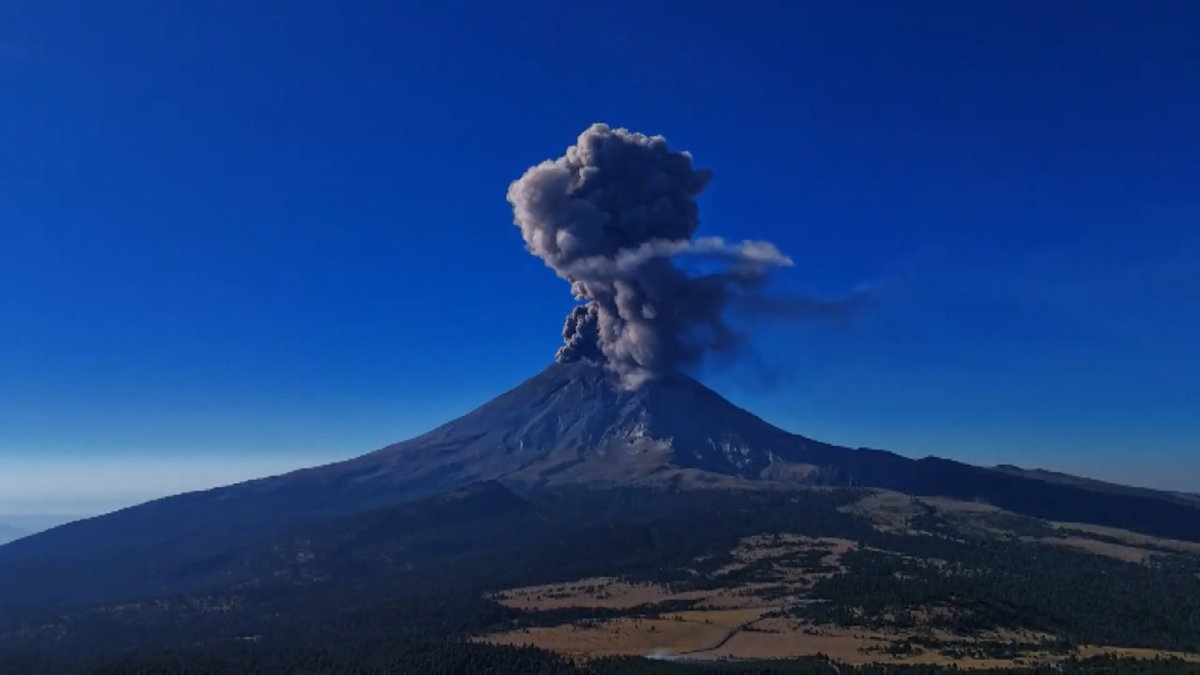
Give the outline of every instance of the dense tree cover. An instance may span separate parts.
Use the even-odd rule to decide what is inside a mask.
[[[0,616],[0,672],[182,673],[695,673],[830,673],[826,662],[697,665],[639,659],[605,659],[580,665],[535,649],[496,647],[468,641],[482,632],[608,616],[678,611],[682,604],[611,610],[516,611],[488,599],[489,593],[516,586],[608,575],[661,582],[681,588],[753,581],[767,576],[765,565],[751,565],[714,580],[741,537],[779,531],[847,538],[862,544],[841,560],[848,570],[818,583],[812,593],[823,602],[792,608],[795,615],[848,624],[903,622],[906,612],[932,605],[954,608],[942,621],[962,632],[1000,626],[1033,628],[1064,637],[1063,650],[1078,642],[1200,650],[1200,583],[1194,558],[1166,555],[1154,565],[1131,564],[1078,551],[967,533],[930,509],[913,524],[923,536],[888,534],[837,508],[863,496],[850,490],[773,492],[614,490],[535,493],[522,498],[487,488],[429,503],[390,509],[302,531],[244,553],[232,589],[40,615],[24,612]],[[1139,664],[1095,661],[1066,664],[1072,672],[1185,672],[1180,664]],[[1039,521],[1022,519],[1002,524],[1021,533],[1049,533]],[[808,551],[794,553],[794,564],[819,570],[821,554]],[[955,647],[929,643],[921,647],[941,651]],[[1006,645],[983,645],[1000,653]],[[906,672],[890,668],[862,672]]]
[[[588,665],[584,672],[589,674],[604,675],[794,675],[932,675],[950,672],[962,672],[977,675],[1006,675],[1010,674],[1041,675],[1085,674],[1090,675],[1166,675],[1196,672],[1196,665],[1179,660],[1158,660],[1144,661],[1106,657],[1098,657],[1086,660],[1070,659],[1053,666],[960,670],[953,666],[918,666],[870,665],[855,667],[835,664],[823,659],[694,664],[665,662],[634,658],[606,659]]]
[[[271,675],[284,672],[293,675],[567,675],[931,675],[935,673],[959,672],[955,666],[838,665],[821,658],[790,660],[701,663],[674,662],[636,657],[606,658],[577,663],[552,653],[526,647],[502,647],[458,641],[400,645],[366,654],[304,649],[246,651],[199,649],[160,653],[142,653],[98,659],[85,667],[59,665],[53,673],[86,673],[90,675],[209,675],[231,673],[242,675]],[[983,675],[1029,674],[1042,675],[1076,674],[1085,675],[1163,675],[1195,673],[1195,664],[1173,659],[1140,660],[1099,657],[1085,660],[1069,659],[1056,665],[962,671]],[[0,669],[6,673],[44,672],[44,663],[0,660]]]
[[[829,602],[796,607],[793,615],[845,625],[894,625],[897,614],[933,606],[948,607],[950,615],[934,615],[934,622],[962,634],[994,627],[1027,628],[1061,636],[1072,643],[1112,644],[1200,652],[1200,580],[1195,573],[1196,559],[1168,554],[1158,562],[1136,564],[1063,547],[1029,544],[983,537],[968,539],[932,515],[921,525],[933,533],[929,536],[877,535],[867,541],[879,550],[864,549],[851,552],[841,559],[848,572],[819,581],[812,594]],[[947,561],[939,566],[927,563],[930,559]]]

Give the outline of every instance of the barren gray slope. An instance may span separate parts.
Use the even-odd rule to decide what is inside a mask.
[[[621,390],[605,369],[581,363],[554,364],[540,374],[468,414],[416,438],[390,446],[342,465],[338,469],[354,471],[360,480],[369,481],[393,475],[426,487],[444,489],[478,480],[507,478],[535,482],[599,482],[649,478],[681,471],[702,472],[747,479],[763,478],[799,456],[801,449],[819,444],[786,432],[737,407],[692,378],[680,376],[655,380],[635,391]]]

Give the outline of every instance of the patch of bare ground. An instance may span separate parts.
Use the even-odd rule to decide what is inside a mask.
[[[1200,555],[1200,543],[1162,538],[1121,529],[1087,524],[1060,522],[1050,522],[1051,526],[1058,529],[1092,533],[1103,537],[1117,539],[1131,546],[1138,547],[1147,547],[1187,554],[1195,554]]]
[[[1009,513],[997,507],[983,502],[959,500],[945,497],[921,497],[915,499],[919,502],[931,506],[941,512],[948,513],[986,514]]]
[[[950,519],[966,529],[979,530],[986,534],[1009,534],[992,523],[996,516],[1007,514],[1003,510],[985,503],[936,497],[917,497],[884,490],[875,490],[856,502],[842,507],[838,510],[867,519],[878,531],[909,535],[928,534],[912,526],[914,519],[932,510]]]
[[[923,510],[918,499],[901,493],[880,490],[872,492],[854,503],[839,507],[840,511],[866,519],[879,531],[901,534],[915,534],[915,531],[910,529],[909,524],[912,519],[921,514]]]
[[[776,560],[775,571],[782,573],[790,572],[810,580],[814,577],[826,576],[830,573],[841,571],[840,560],[848,552],[857,548],[857,544],[850,540],[826,537],[816,538],[787,533],[752,536],[742,539],[732,552],[733,561],[715,572],[717,577],[743,569],[754,563],[765,560]],[[819,561],[819,570],[803,570],[785,561],[789,556],[813,551],[825,552]]]
[[[758,610],[682,611],[654,619],[626,618],[511,631],[479,638],[495,644],[518,645],[531,644],[579,658],[625,655],[669,654],[695,660],[778,659],[810,657],[820,654],[840,663],[858,665],[873,663],[946,665],[953,664],[965,669],[980,669],[1053,662],[1062,658],[1040,650],[1030,650],[1015,659],[1002,659],[947,656],[937,651],[918,647],[907,653],[894,653],[890,649],[915,637],[912,631],[869,630],[810,624],[782,618],[766,617]],[[968,639],[954,643],[968,648],[976,640]],[[1003,636],[1030,642],[1029,636]],[[985,639],[1000,639],[996,634]],[[945,641],[953,636],[941,635]]]
[[[1145,563],[1154,555],[1154,551],[1077,536],[1068,536],[1066,537],[1042,537],[1031,540],[1041,543],[1054,546],[1064,546],[1133,563]]]
[[[857,547],[854,542],[845,539],[808,537],[784,533],[773,535],[761,535],[743,539],[731,553],[733,561],[717,570],[713,576],[719,579],[760,561],[773,561],[769,581],[747,582],[716,589],[674,592],[661,584],[635,583],[612,577],[595,577],[568,582],[509,589],[495,595],[494,599],[512,608],[531,611],[577,608],[629,609],[671,601],[696,601],[698,607],[715,610],[759,608],[779,608],[782,596],[796,597],[805,593],[818,580],[841,571],[841,557]],[[806,568],[790,558],[798,553],[822,553],[816,569]]]
[[[700,600],[712,595],[713,591],[698,591],[674,593],[660,584],[632,583],[609,577],[598,577],[563,583],[526,587],[507,590],[498,594],[495,599],[503,604],[516,609],[540,611],[569,608],[595,608],[628,609],[643,605],[656,604],[672,600]]]
[[[733,609],[668,613],[656,618],[622,618],[515,630],[483,636],[481,640],[495,644],[514,645],[529,644],[576,657],[595,657],[619,655],[647,655],[653,653],[683,654],[712,647],[718,644],[740,626],[763,615],[764,609]]]
[[[1119,658],[1128,658],[1144,660],[1165,659],[1177,659],[1194,663],[1200,663],[1200,653],[1184,652],[1138,648],[1132,648],[1094,645],[1081,645],[1077,651],[1080,658],[1089,658],[1099,656],[1111,656]]]
[[[809,624],[780,618],[766,618],[732,636],[727,642],[716,649],[688,654],[688,658],[705,659],[722,659],[801,658],[822,654],[839,663],[854,665],[864,665],[870,663],[948,665],[952,663],[966,669],[979,669],[1013,666],[1015,660],[980,658],[951,658],[936,651],[917,647],[910,653],[894,653],[888,650],[915,637],[912,631],[872,630]],[[1033,650],[1019,658],[1022,662],[1031,663],[1052,660],[1051,654]]]

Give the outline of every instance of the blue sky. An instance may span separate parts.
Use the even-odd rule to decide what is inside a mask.
[[[556,155],[595,120],[663,136],[716,173],[701,201],[703,234],[771,240],[797,261],[780,283],[829,295],[884,279],[889,289],[875,309],[847,326],[764,326],[757,349],[786,375],[770,390],[736,367],[703,375],[721,393],[788,429],[826,440],[990,463],[1036,465],[1128,482],[1200,491],[1200,311],[1200,175],[1200,42],[1200,9],[1193,3],[791,3],[315,3],[14,2],[0,9],[0,450],[2,510],[92,509],[357,454],[430,428],[535,373],[551,360],[571,298],[564,284],[524,250],[503,195],[527,166]]]

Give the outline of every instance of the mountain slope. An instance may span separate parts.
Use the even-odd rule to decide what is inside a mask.
[[[1180,492],[1156,490],[1142,487],[1128,486],[1041,469],[1026,469],[1011,465],[998,465],[992,469],[1004,473],[1061,485],[1070,485],[1101,492],[1116,493],[1158,499],[1171,499],[1187,505],[1196,505],[1200,500],[1200,495]]]
[[[554,364],[537,376],[462,417],[418,437],[375,452],[331,469],[360,482],[387,479],[427,488],[444,489],[480,480],[504,478],[533,483],[644,481],[704,473],[736,479],[762,479],[805,446],[818,444],[778,429],[734,405],[690,377],[663,378],[632,392],[618,389],[606,369],[581,363]]]
[[[231,582],[230,567],[249,546],[300,527],[453,491],[483,481],[496,481],[522,491],[557,485],[695,487],[763,487],[776,489],[806,485],[880,487],[921,496],[940,495],[988,502],[1018,513],[1054,520],[1088,522],[1200,542],[1200,508],[1165,492],[1103,488],[1103,484],[1051,480],[1019,472],[981,468],[937,458],[913,460],[885,451],[836,447],[786,432],[735,406],[695,380],[682,376],[656,380],[633,392],[616,388],[605,369],[577,363],[557,364],[471,412],[418,437],[351,460],[204,492],[185,494],[68,525],[0,547],[0,604],[82,603],[198,590]]]

